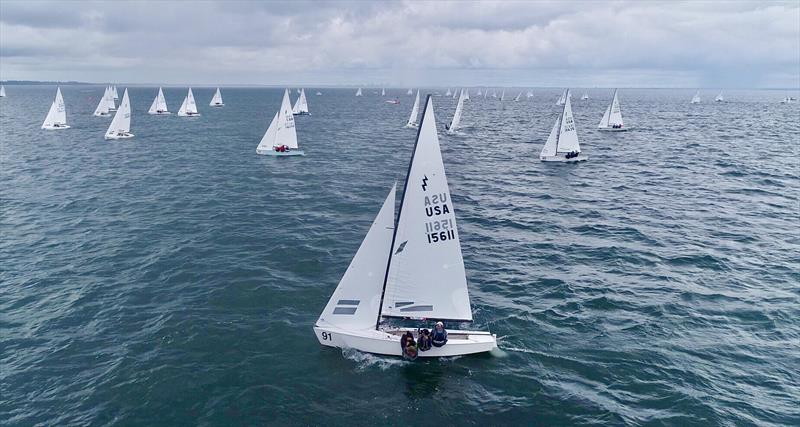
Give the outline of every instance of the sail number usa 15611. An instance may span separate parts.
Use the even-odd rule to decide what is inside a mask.
[[[455,239],[455,226],[451,217],[446,219],[430,221],[425,223],[428,243],[433,243]]]

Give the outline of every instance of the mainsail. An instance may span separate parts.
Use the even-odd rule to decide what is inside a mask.
[[[441,155],[431,97],[429,94],[425,107],[405,184],[384,284],[381,312],[382,316],[443,319],[465,321],[472,321],[472,315],[463,260],[453,205]]]

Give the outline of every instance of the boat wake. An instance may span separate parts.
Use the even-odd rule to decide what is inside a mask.
[[[352,348],[342,348],[342,355],[347,359],[356,362],[358,370],[362,371],[371,368],[377,368],[381,370],[386,370],[395,367],[406,365],[408,362],[400,358],[385,357],[360,351]]]

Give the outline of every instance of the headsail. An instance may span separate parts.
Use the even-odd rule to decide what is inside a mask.
[[[366,329],[374,327],[376,314],[380,312],[380,298],[393,236],[396,184],[390,191],[364,239],[319,318],[318,323],[323,322],[347,329]]]
[[[382,316],[429,318],[471,321],[472,315],[465,272],[454,211],[440,150],[431,96],[428,95],[407,177],[390,254],[389,267],[386,275],[381,312]]]
[[[560,132],[561,114],[557,118],[545,144],[540,154],[540,158],[551,157],[556,155],[557,151],[558,140],[559,130]]]
[[[66,126],[66,116],[64,100],[60,91],[60,87],[58,86],[56,96],[42,125],[43,129],[51,128],[55,125],[62,126]]]

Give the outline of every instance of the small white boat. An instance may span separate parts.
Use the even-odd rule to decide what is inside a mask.
[[[602,131],[606,131],[619,132],[629,130],[624,127],[620,106],[617,95],[617,90],[615,89],[614,95],[612,101],[607,108],[601,120],[598,125],[598,129]]]
[[[501,102],[504,101],[505,92],[504,88],[501,94],[500,99],[499,99]]]
[[[418,113],[420,98],[418,89],[416,96],[414,104],[408,121],[405,127],[410,128],[418,128]]]
[[[476,94],[476,95],[480,97],[481,96],[483,95],[482,90],[479,88]]]
[[[796,102],[796,99],[788,95],[781,101],[781,103],[786,104],[790,104]]]
[[[283,157],[286,156],[303,156],[304,152],[299,149],[293,114],[289,96],[289,90],[286,88],[280,109],[276,113],[269,126],[256,149],[257,154]]]
[[[533,97],[533,95],[532,91],[528,91],[526,94],[526,97],[529,98]]]
[[[0,97],[6,97],[6,91],[4,86],[2,85],[0,85]]]
[[[322,96],[322,93],[319,91],[317,91],[315,95],[318,96]]]
[[[212,99],[209,104],[209,106],[216,107],[221,107],[225,105],[223,101],[221,93],[219,88],[217,88],[215,93],[212,98]]]
[[[696,104],[701,102],[701,97],[700,99],[699,91],[697,91],[690,101],[691,104]]]
[[[588,100],[589,98],[589,97],[588,93],[584,93],[581,97],[580,99],[583,100]]]
[[[408,88],[410,89],[408,89],[406,94],[408,95],[412,95],[413,93],[412,89]]]
[[[491,97],[492,96],[493,98],[497,98],[496,90],[493,89]]]
[[[112,121],[105,135],[105,140],[127,139],[135,136],[130,132],[131,124],[131,111],[127,88],[125,90],[118,111],[116,112]]]
[[[148,111],[148,114],[155,115],[169,115],[171,114],[168,110],[167,104],[161,87],[159,87],[159,90],[155,98]]]
[[[200,115],[198,111],[196,103],[194,98],[193,93],[191,88],[189,88],[188,93],[183,102],[177,114],[178,116],[183,117],[199,117]]]
[[[581,153],[575,124],[571,108],[571,103],[569,97],[566,97],[562,112],[557,119],[545,144],[540,154],[540,160],[546,162],[576,162],[588,160],[588,156]]]
[[[382,88],[381,92],[381,96],[386,96],[385,88]]]
[[[516,102],[520,101],[522,94],[522,92],[519,92],[517,96],[514,99],[515,103]]]
[[[722,91],[720,91],[718,95],[715,98],[715,102],[724,102],[724,99]]]
[[[360,88],[359,87],[355,95],[355,96],[359,97],[363,96],[362,93],[362,89]]]
[[[470,99],[469,90],[468,88],[466,89],[462,89],[464,92],[464,99],[465,101],[469,101]]]
[[[558,105],[560,106],[565,104],[566,100],[568,97],[568,89],[567,89],[563,91],[556,103],[556,105]]]
[[[108,86],[106,90],[106,92],[104,96],[107,98],[106,103],[107,101],[109,111],[116,111],[117,107],[116,106],[113,90],[112,86]]]
[[[483,98],[486,99],[488,94],[488,89],[484,91],[483,94]]]
[[[462,89],[459,99],[455,112],[450,124],[446,126],[447,133],[451,135],[456,133],[459,127],[463,109],[464,99],[464,93]]]
[[[112,91],[113,99],[118,101],[119,97],[117,90],[117,87],[115,86],[112,87]]]
[[[388,319],[403,318],[421,328],[431,328],[435,320],[457,323],[473,321],[466,275],[454,210],[440,150],[431,96],[427,99],[410,163],[396,222],[394,213],[396,184],[390,191],[363,241],[313,328],[320,345],[338,348],[350,348],[363,352],[393,356],[404,356],[400,341],[402,333],[416,331],[417,327],[412,328],[393,326]],[[487,331],[449,329],[446,344],[417,352],[417,357],[444,357],[489,352],[497,347],[496,336]]]
[[[108,87],[106,87],[103,95],[100,100],[96,109],[93,114],[94,116],[101,117],[107,117],[111,116],[110,110],[112,110],[113,102],[113,96],[111,95]]]
[[[310,115],[304,89],[300,89],[300,95],[294,105],[292,111],[293,115]]]
[[[445,94],[445,96],[452,96],[452,92],[451,92],[450,88],[448,88]]]
[[[65,104],[59,87],[57,87],[57,92],[54,100],[42,125],[42,129],[53,130],[58,130],[71,128],[66,123],[66,115]]]

